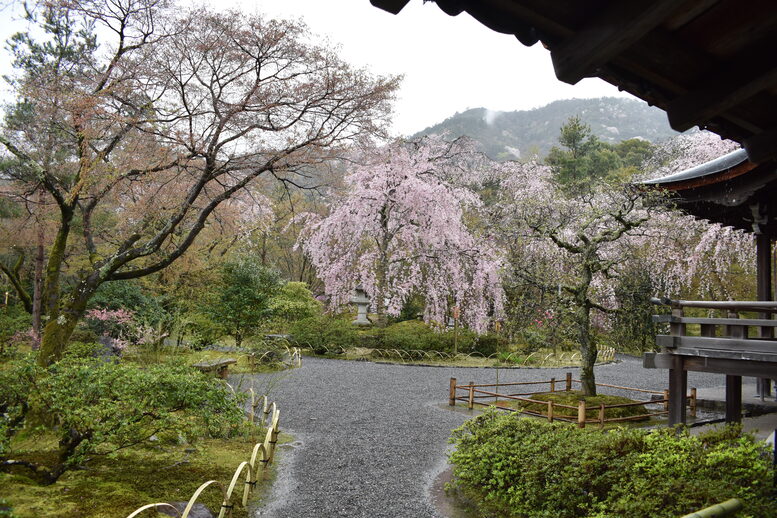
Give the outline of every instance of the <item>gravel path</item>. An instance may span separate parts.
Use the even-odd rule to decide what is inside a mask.
[[[430,499],[431,482],[445,467],[445,457],[449,432],[470,417],[469,412],[450,409],[447,405],[449,377],[456,377],[460,383],[494,383],[497,369],[441,367],[422,367],[304,358],[302,368],[279,374],[257,375],[243,379],[243,389],[252,382],[257,389],[270,388],[271,399],[277,402],[281,411],[281,430],[294,436],[296,442],[280,450],[278,460],[278,479],[255,515],[269,518],[310,517],[439,517]],[[623,357],[619,363],[597,367],[596,372],[598,382],[661,390],[667,385],[667,371],[642,369],[641,359]],[[551,376],[561,380],[568,370],[578,377],[578,369],[499,369],[500,382],[548,380]],[[689,386],[711,387],[723,384],[723,377],[689,372]]]

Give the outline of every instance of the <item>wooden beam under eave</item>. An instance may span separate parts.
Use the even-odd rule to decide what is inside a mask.
[[[762,163],[777,158],[777,126],[766,131],[753,136],[744,140],[742,144],[748,154],[749,160],[754,163]]]
[[[756,71],[748,70],[742,71],[739,65],[729,69],[717,71],[713,77],[707,79],[704,83],[707,87],[692,91],[671,101],[667,109],[668,118],[672,128],[678,131],[685,131],[696,125],[701,125],[763,91],[771,88],[777,84],[777,59],[770,59]]]
[[[677,0],[632,0],[627,2],[618,1],[607,7],[595,18],[573,36],[551,50],[551,55],[557,79],[574,85],[586,76],[594,74],[595,70],[631,46],[660,24],[679,7]]]
[[[408,4],[410,0],[370,0],[370,3],[374,6],[386,11],[392,14],[397,14]]]

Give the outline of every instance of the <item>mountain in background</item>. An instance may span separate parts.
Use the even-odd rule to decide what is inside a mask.
[[[553,145],[557,145],[560,128],[571,116],[577,115],[591,127],[593,133],[605,142],[614,143],[633,138],[641,138],[655,143],[679,134],[670,128],[665,112],[641,101],[624,98],[605,97],[593,99],[574,99],[555,101],[543,107],[531,110],[506,112],[497,112],[482,108],[470,109],[462,113],[457,113],[444,121],[415,134],[413,138],[425,135],[447,133],[452,137],[469,136],[481,144],[484,152],[491,158],[504,160],[531,156],[538,153],[544,157]]]

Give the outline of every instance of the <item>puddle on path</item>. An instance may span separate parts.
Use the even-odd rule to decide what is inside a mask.
[[[288,503],[293,490],[297,484],[294,478],[294,465],[297,459],[297,452],[304,446],[304,442],[300,439],[300,435],[289,430],[284,431],[298,439],[292,442],[279,445],[276,454],[273,464],[274,478],[271,482],[271,487],[260,495],[260,503],[254,506],[252,513],[252,517],[268,517],[274,515],[283,505]]]

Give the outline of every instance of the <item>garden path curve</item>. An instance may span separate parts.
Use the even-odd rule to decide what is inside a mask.
[[[472,415],[467,411],[453,411],[447,405],[449,377],[456,377],[460,383],[494,381],[497,369],[409,366],[308,358],[304,358],[302,367],[281,373],[246,376],[240,381],[236,375],[231,381],[242,385],[245,391],[252,382],[258,391],[270,385],[270,394],[281,410],[281,430],[294,436],[295,442],[280,449],[277,466],[278,478],[254,515],[271,518],[386,517],[440,517],[430,498],[433,479],[445,468],[447,441],[451,431]],[[666,371],[643,369],[641,359],[625,357],[618,363],[596,367],[597,380],[606,383],[652,389],[664,389],[667,383]],[[500,382],[548,380],[551,376],[560,379],[570,370],[578,378],[578,369],[499,369]],[[698,373],[689,373],[689,386],[704,387],[715,386],[721,380]]]

